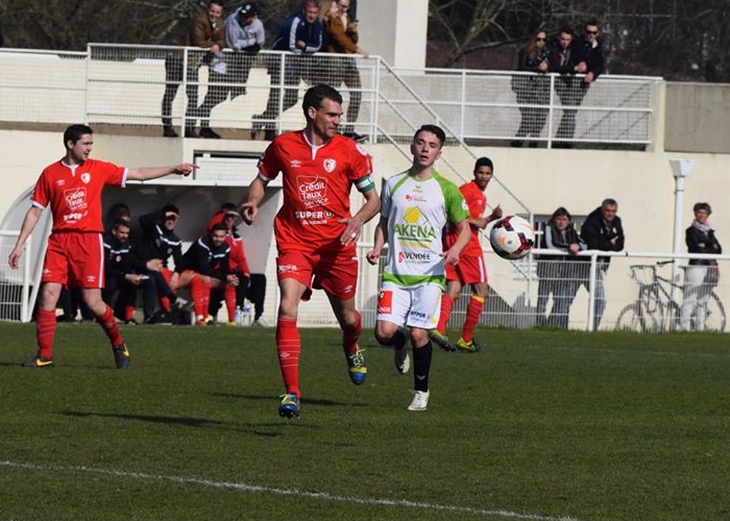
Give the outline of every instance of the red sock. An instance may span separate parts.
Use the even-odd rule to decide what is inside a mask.
[[[342,346],[345,353],[349,355],[355,353],[358,347],[358,340],[362,332],[361,314],[356,311],[357,319],[354,325],[343,329],[343,337]]]
[[[194,310],[197,317],[206,317],[208,313],[208,307],[210,288],[210,284],[206,284],[199,275],[195,274],[190,280],[191,297],[194,302]]]
[[[297,326],[296,319],[277,318],[276,336],[277,350],[280,368],[287,394],[294,394],[299,398],[301,394],[299,387],[299,359],[301,351],[301,340]]]
[[[482,311],[484,307],[485,298],[477,296],[471,296],[467,309],[466,317],[461,337],[467,343],[471,342],[474,329],[479,320]]]
[[[165,313],[169,313],[171,310],[171,303],[169,298],[162,295],[159,299],[160,307]],[[169,268],[164,268],[161,273],[164,279],[169,286],[171,279],[172,279],[173,271],[168,269]]]
[[[224,298],[227,310],[228,316],[228,321],[231,322],[235,321],[236,295],[236,286],[226,285],[224,292]]]
[[[436,329],[441,333],[445,334],[446,330],[446,326],[450,317],[454,302],[453,298],[446,294],[442,294],[441,301],[440,317]]]
[[[102,328],[111,341],[113,347],[124,343],[121,335],[112,310],[108,305],[107,305],[103,314],[96,317],[96,321],[100,324]]]
[[[129,321],[133,319],[135,307],[131,305],[127,305],[129,306],[125,306],[125,321]]]
[[[55,310],[49,311],[39,309],[37,313],[36,324],[36,329],[37,341],[40,355],[50,359],[52,356],[52,350],[57,323]]]

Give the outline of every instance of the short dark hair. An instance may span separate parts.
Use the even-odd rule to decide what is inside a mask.
[[[220,211],[226,212],[233,211],[237,212],[238,208],[234,203],[230,202],[226,202],[221,205]]]
[[[92,128],[86,125],[80,124],[74,124],[67,127],[64,132],[63,136],[63,140],[64,146],[70,141],[75,144],[83,135],[89,134],[93,134]]]
[[[321,108],[324,99],[329,99],[337,103],[342,104],[342,96],[336,89],[326,84],[318,84],[308,89],[304,96],[302,106],[305,117],[308,117],[308,110],[311,106],[317,110]]]
[[[474,168],[474,172],[475,172],[480,168],[483,166],[487,166],[488,167],[494,172],[494,168],[493,163],[491,159],[487,157],[481,157],[476,160]]]
[[[601,207],[609,206],[613,206],[618,207],[618,204],[616,200],[612,198],[606,198],[601,202]]]
[[[562,27],[561,27],[558,33],[559,34],[566,33],[564,34],[569,34],[573,37],[574,33],[573,29],[569,26],[564,26]]]
[[[585,22],[584,27],[590,26],[594,26],[598,27],[600,26],[598,21],[596,18],[593,18],[589,19]]]
[[[112,230],[117,230],[121,227],[125,227],[130,228],[130,223],[128,220],[120,219],[116,219],[112,224]]]
[[[418,136],[422,132],[428,132],[436,135],[440,142],[440,145],[443,146],[446,140],[446,136],[444,131],[439,127],[435,125],[429,124],[424,124],[416,131],[413,138],[414,143]]]
[[[178,215],[180,214],[178,207],[172,204],[167,204],[162,208],[162,212],[165,214],[169,212],[174,213]]]
[[[551,221],[553,221],[556,217],[560,217],[562,216],[566,217],[570,220],[572,220],[572,217],[570,213],[566,208],[561,206],[556,209],[553,213],[551,217]]]
[[[706,202],[697,202],[693,207],[693,212],[695,213],[698,211],[702,210],[706,211],[709,216],[712,212],[712,210],[710,204]]]
[[[228,230],[225,224],[221,222],[218,222],[211,227],[211,235],[216,231],[223,231],[227,233]]]

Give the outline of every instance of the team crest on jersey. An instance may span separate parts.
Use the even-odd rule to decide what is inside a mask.
[[[325,159],[323,163],[324,169],[329,173],[333,172],[336,167],[337,163],[336,160],[332,159]]]
[[[81,175],[81,180],[86,184],[90,183],[91,177],[90,173],[86,172]]]

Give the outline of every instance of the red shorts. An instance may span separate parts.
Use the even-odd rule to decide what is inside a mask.
[[[103,288],[105,283],[104,274],[104,251],[102,234],[98,233],[64,232],[62,233],[53,233],[49,238],[43,268],[41,282],[53,282],[80,288]]]
[[[331,252],[314,254],[296,250],[280,252],[277,258],[277,276],[278,280],[289,278],[296,280],[307,287],[303,300],[308,300],[312,289],[323,289],[329,294],[341,300],[353,299],[356,291],[358,276],[358,261],[354,250],[349,249],[341,252]]]
[[[485,283],[488,281],[486,269],[483,256],[461,256],[457,265],[445,265],[445,271],[446,279],[458,281],[463,285],[470,284]]]

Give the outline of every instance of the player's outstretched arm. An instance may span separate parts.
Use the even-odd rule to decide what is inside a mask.
[[[173,174],[187,176],[199,167],[192,163],[181,163],[183,164],[169,166],[157,167],[144,167],[130,170],[127,178],[133,180],[145,181]]]
[[[243,220],[247,225],[251,225],[255,222],[258,212],[259,205],[264,196],[266,183],[258,175],[250,184],[248,189],[247,200],[241,205],[240,212]]]
[[[12,251],[9,256],[8,262],[10,267],[13,269],[17,269],[19,259],[22,253],[22,248],[28,238],[34,229],[41,216],[43,210],[36,206],[31,206],[26,213],[22,225],[20,234]]]
[[[469,242],[471,238],[471,232],[468,224],[468,220],[464,220],[455,225],[459,231],[459,236],[453,246],[447,250],[444,254],[446,264],[456,264],[459,259],[460,253]]]

